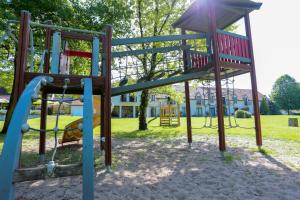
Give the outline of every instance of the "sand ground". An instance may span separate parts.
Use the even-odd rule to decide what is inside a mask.
[[[231,137],[227,137],[227,152],[222,156],[218,150],[217,138],[212,137],[196,136],[191,149],[189,149],[185,138],[160,141],[147,139],[123,140],[113,140],[113,151],[117,164],[113,172],[108,174],[103,171],[97,172],[95,179],[95,199],[123,200],[144,199],[154,200],[175,199],[182,200],[189,199],[193,200],[204,199],[211,200],[215,199],[246,200],[295,200],[300,199],[300,151],[293,149],[293,144],[280,141],[265,140],[265,147],[277,148],[275,152],[268,156],[255,151],[254,137],[252,141]],[[55,200],[64,199],[82,199],[82,176],[62,178],[20,183],[16,184],[16,197],[20,199],[51,199]]]

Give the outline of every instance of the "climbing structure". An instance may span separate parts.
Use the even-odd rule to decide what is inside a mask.
[[[60,105],[64,102],[64,94],[83,94],[84,108],[82,126],[77,127],[83,131],[83,161],[77,165],[69,166],[70,170],[75,166],[82,169],[83,179],[83,199],[93,199],[94,156],[93,149],[93,108],[92,95],[101,95],[100,115],[101,119],[101,145],[105,152],[105,164],[109,172],[112,161],[111,142],[111,96],[115,96],[176,83],[184,82],[185,86],[188,143],[192,144],[189,80],[207,80],[215,82],[218,122],[219,148],[222,152],[226,150],[225,137],[222,85],[220,80],[243,74],[250,73],[251,77],[255,122],[256,141],[258,146],[262,146],[262,139],[254,57],[251,33],[249,13],[260,8],[261,4],[246,0],[196,0],[186,12],[172,25],[176,28],[181,28],[181,35],[171,35],[156,37],[112,39],[112,29],[109,25],[103,32],[99,32],[54,26],[50,24],[38,24],[30,20],[30,13],[23,11],[20,22],[9,22],[13,23],[20,23],[14,85],[9,108],[4,128],[7,133],[0,160],[0,195],[2,200],[14,199],[14,182],[46,178],[46,174],[56,177],[70,175],[70,173],[62,173],[62,168],[59,163],[55,163],[55,152],[52,158],[45,166],[33,169],[18,169],[21,149],[22,134],[26,134],[28,130],[35,131],[28,126],[26,122],[32,102],[38,99],[42,99],[41,122],[39,131],[40,135],[39,155],[42,159],[45,154],[46,134],[49,130],[46,125],[48,94],[61,94]],[[92,59],[90,74],[84,75],[80,74],[72,75],[64,73],[70,69],[66,67],[62,75],[60,68],[61,50],[61,39],[83,40],[91,42],[92,52],[81,52],[64,49],[63,56],[72,56],[87,57]],[[27,62],[28,48],[33,40],[33,32],[31,27],[46,29],[45,44],[45,49],[41,56],[42,60],[38,71],[35,71],[34,62],[27,69]],[[245,24],[246,36],[228,32],[224,30],[240,19],[244,19]],[[58,131],[71,131],[58,129],[58,113],[55,126],[51,131],[57,136]],[[112,82],[119,82],[118,86],[111,88]],[[28,176],[26,171],[29,171],[36,176]],[[34,48],[30,48],[30,54],[34,55]],[[151,71],[150,77],[142,75]],[[57,140],[55,136],[55,150],[57,146]],[[191,30],[194,34],[185,34]],[[77,173],[81,171],[77,169],[72,171]],[[151,68],[157,69],[154,73]],[[113,63],[114,69],[110,68]],[[68,66],[68,61],[64,65]]]
[[[109,25],[101,32],[90,31],[56,26],[51,24],[39,24],[30,20],[30,12],[22,11],[20,21],[11,21],[7,22],[20,24],[16,62],[14,85],[9,108],[6,119],[5,128],[7,134],[0,159],[0,193],[1,199],[14,199],[14,183],[30,180],[43,179],[48,176],[51,177],[57,177],[75,175],[82,172],[83,178],[83,199],[94,199],[93,181],[94,177],[94,168],[93,127],[101,122],[101,145],[105,151],[105,164],[110,171],[111,161],[111,138],[110,134],[111,108],[111,45],[112,29]],[[40,136],[39,152],[41,161],[45,159],[46,141],[46,134],[55,134],[55,144],[53,153],[50,160],[44,161],[45,165],[34,168],[23,168],[19,169],[21,152],[22,134],[26,134],[29,131],[39,132]],[[82,163],[76,163],[66,166],[62,166],[56,162],[55,157],[58,144],[58,139],[57,137],[59,132],[72,133],[74,137],[74,132],[81,134],[83,140]],[[59,121],[61,106],[64,102],[69,101],[65,97],[66,94],[78,94],[82,95],[80,99],[83,103],[83,117],[81,121],[74,126],[68,126],[64,129],[59,129]],[[91,73],[86,75],[80,74],[70,74],[67,68],[63,69],[64,64],[62,59],[65,55],[80,57],[91,58],[91,66],[86,66]],[[34,36],[34,29],[44,30],[45,34],[45,48],[43,52],[39,57],[41,58],[40,66],[36,67],[34,63],[34,59],[30,59],[30,67],[27,66],[27,58],[32,58],[37,54],[33,49]],[[29,126],[27,122],[29,111],[33,102],[38,100],[42,100],[41,113],[41,120],[40,129],[36,129]],[[84,52],[68,50],[62,51],[62,42],[65,40],[77,40],[89,42],[91,45],[91,52]],[[47,106],[48,101],[57,101],[59,106],[54,127],[46,128]],[[93,103],[93,95],[101,95],[101,105],[97,101]],[[58,94],[60,97],[54,100],[48,98],[48,94]],[[72,140],[75,138],[64,137],[65,140]],[[99,107],[94,110],[93,105]],[[101,112],[93,112],[97,110]]]
[[[168,102],[168,104],[160,106],[160,126],[180,126],[180,108],[179,104],[175,105],[169,104]]]

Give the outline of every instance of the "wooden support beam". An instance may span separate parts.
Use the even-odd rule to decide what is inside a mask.
[[[45,48],[47,51],[45,55],[44,68],[44,73],[49,73],[50,65],[50,58],[51,38],[51,29],[47,27],[46,31]],[[42,130],[46,130],[47,126],[47,111],[48,113],[47,104],[47,94],[44,90],[42,93],[41,112],[40,129]],[[44,158],[46,147],[46,133],[42,131],[40,131],[39,146],[39,151],[40,159],[43,160]],[[51,20],[46,23],[48,24],[52,24]]]
[[[63,90],[64,81],[66,78],[70,79],[69,89],[65,92],[68,94],[83,94],[83,90],[81,86],[81,80],[85,78],[92,78],[93,86],[93,94],[98,94],[98,95],[103,93],[104,82],[104,78],[102,77],[96,77],[76,75],[65,75],[55,74],[37,73],[25,72],[25,83],[27,83],[31,81],[34,77],[41,76],[48,76],[53,78],[53,83],[55,86],[48,85],[43,88],[47,93],[58,94],[60,94]]]
[[[112,161],[111,130],[111,93],[112,95],[111,86],[111,69],[112,51],[111,53],[112,47],[112,27],[107,25],[106,29],[106,33],[104,46],[105,68],[105,74],[103,74],[105,80],[104,93],[104,112],[105,116],[104,123],[105,145],[105,164],[109,172],[111,169]]]
[[[16,59],[15,64],[15,70],[13,88],[11,99],[6,116],[5,123],[4,123],[2,132],[6,133],[9,124],[12,116],[13,110],[14,110],[18,100],[24,88],[24,73],[26,69],[27,59],[29,41],[30,29],[30,20],[31,16],[29,12],[25,11],[21,11],[20,31],[19,29],[18,43]]]
[[[192,72],[180,74],[179,76],[162,79],[144,82],[131,85],[113,88],[112,89],[112,96],[117,96],[123,94],[140,91],[146,89],[150,89],[167,85],[183,82],[190,80],[199,79],[205,79],[206,77],[209,73],[208,71],[190,71]]]
[[[190,99],[189,81],[185,81],[185,88],[186,110],[187,128],[187,136],[189,145],[191,145],[192,141],[192,131],[191,116]],[[183,56],[184,70],[187,70],[188,68],[188,59],[187,52],[185,49],[183,52]],[[182,45],[185,46],[187,45],[185,38],[183,41],[182,39]],[[181,31],[182,36],[186,34],[186,32],[183,28]],[[180,112],[180,106],[178,112],[179,114]]]
[[[217,32],[216,15],[215,10],[216,6],[216,2],[214,1],[208,1],[209,6],[209,24],[210,32],[212,37],[213,51],[212,60],[214,67],[215,80],[216,92],[217,109],[218,119],[218,123],[219,143],[219,147],[220,151],[224,151],[226,150],[225,137],[224,118],[223,101],[222,94],[221,73],[221,67],[219,53],[219,47],[217,37]]]
[[[251,27],[249,14],[246,14],[245,17],[245,25],[246,33],[249,39],[248,41],[248,45],[250,50],[250,55],[252,62],[251,66],[252,66],[251,72],[250,72],[252,88],[253,104],[254,108],[255,124],[256,136],[256,140],[257,146],[261,147],[262,145],[262,135],[261,128],[260,113],[259,104],[258,93],[257,84],[256,73],[254,55],[253,46],[251,30]]]

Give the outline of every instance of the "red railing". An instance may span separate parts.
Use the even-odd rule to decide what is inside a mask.
[[[208,64],[209,64],[209,54],[195,51],[189,51],[191,60],[191,68],[193,68],[200,69],[204,67]]]
[[[244,36],[219,30],[218,31],[218,37],[218,41],[220,58],[222,61],[235,62],[250,62],[250,53],[249,49],[248,38]]]

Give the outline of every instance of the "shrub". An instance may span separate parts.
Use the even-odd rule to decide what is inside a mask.
[[[30,113],[30,115],[40,115],[41,113],[41,111],[39,110],[31,110]]]
[[[250,110],[248,106],[246,106],[241,109],[241,110],[249,112],[249,110]]]
[[[0,115],[5,115],[7,111],[5,110],[0,110]]]
[[[243,110],[237,110],[235,113],[235,117],[238,118],[251,118],[252,117],[251,113],[248,112]]]

